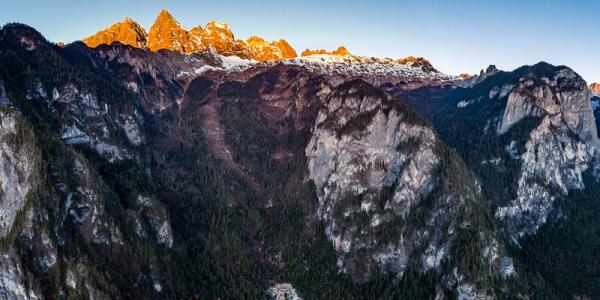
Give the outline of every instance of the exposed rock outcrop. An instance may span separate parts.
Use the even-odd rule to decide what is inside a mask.
[[[164,49],[181,52],[182,53],[192,53],[200,49],[201,46],[196,39],[191,38],[189,33],[165,10],[162,10],[149,31],[147,45],[148,49],[155,52],[156,51]]]
[[[18,251],[12,244],[21,231],[27,231],[27,222],[26,217],[17,217],[21,215],[26,215],[39,191],[40,177],[40,154],[33,131],[20,113],[12,108],[2,107],[0,111],[0,239],[1,243],[0,250],[0,299],[40,299],[39,286],[28,280],[32,275],[23,267]],[[56,253],[46,234],[39,242],[47,244],[49,251],[40,253],[36,262],[40,268],[46,270],[52,267],[56,261]],[[0,84],[0,95],[4,92],[1,82]]]
[[[291,284],[287,283],[278,283],[269,288],[268,292],[267,293],[271,298],[273,300],[302,300],[302,298],[298,296],[297,292],[296,291]]]
[[[162,10],[147,34],[145,30],[136,22],[128,18],[82,40],[87,46],[93,48],[103,45],[110,45],[114,43],[119,43],[156,52],[160,50],[170,50],[185,54],[189,54],[205,50],[209,48],[213,49],[218,53],[225,56],[237,56],[241,58],[259,61],[267,61],[287,59],[298,56],[296,52],[285,40],[268,42],[259,37],[253,36],[244,41],[235,38],[234,34],[226,23],[211,21],[204,28],[197,26],[188,31],[165,10]]]
[[[508,96],[508,101],[503,115],[497,130],[498,134],[504,133],[514,124],[528,116],[556,115],[561,114],[566,126],[582,140],[587,143],[593,144],[597,142],[598,138],[592,107],[588,97],[589,92],[584,80],[567,67],[556,73],[553,78],[544,78],[537,85],[533,78],[521,78],[519,83]]]
[[[27,280],[32,275],[25,270],[24,270],[16,249],[11,248],[6,251],[0,252],[0,298],[5,299],[18,300],[43,299],[39,291],[39,286],[35,285],[34,281]]]
[[[164,207],[155,197],[144,196],[140,195],[137,199],[136,203],[138,210],[148,224],[152,233],[158,243],[168,248],[171,248],[173,244],[173,235],[170,223]]]
[[[39,154],[35,144],[35,137],[31,128],[27,126],[20,113],[12,109],[0,108],[0,239],[4,238],[10,233],[14,226],[20,224],[14,224],[17,215],[24,210],[27,203],[29,194],[34,193],[39,175],[35,173],[39,171]]]
[[[524,151],[520,156],[522,163],[521,171],[518,183],[517,198],[512,201],[510,205],[499,209],[495,216],[507,221],[514,241],[526,235],[535,233],[539,227],[546,222],[549,215],[554,209],[554,200],[568,194],[570,189],[584,189],[582,173],[589,168],[593,157],[597,155],[598,135],[588,89],[583,79],[570,69],[560,66],[551,77],[536,78],[532,75],[519,78],[519,83],[513,87],[508,96],[506,106],[497,127],[497,134],[503,134],[525,117],[538,117],[543,121],[531,132]]]
[[[455,84],[458,86],[468,88],[472,87],[484,81],[488,78],[498,73],[499,71],[495,65],[489,65],[485,70],[481,70],[479,75],[459,74],[459,80],[455,81]]]
[[[233,55],[236,41],[233,33],[227,24],[220,22],[211,21],[207,24],[202,31],[196,29],[196,36],[200,38],[202,42],[206,47],[210,47],[215,49],[219,53]]]
[[[116,226],[115,221],[106,211],[105,202],[100,181],[83,157],[75,155],[74,165],[72,171],[75,176],[74,185],[68,187],[65,204],[66,215],[64,216],[65,220],[69,220],[75,224],[84,240],[101,245],[109,245],[116,246],[123,245],[123,236],[121,230]]]
[[[115,42],[139,48],[146,48],[148,35],[144,29],[136,22],[129,18],[127,18],[123,21],[112,25],[101,31],[100,31],[93,35],[82,40],[83,43],[90,47],[96,47],[103,44],[109,45]]]
[[[246,40],[252,58],[259,61],[269,61],[286,59],[295,57],[298,55],[293,48],[284,40],[280,40],[276,42],[268,42],[259,37],[253,36]]]
[[[278,41],[272,42],[281,52],[281,55],[282,59],[287,59],[295,57],[299,56],[298,55],[296,51],[287,41],[283,39],[279,39]]]
[[[106,158],[110,161],[116,161],[125,159],[131,157],[126,149],[114,144],[114,130],[116,126],[109,114],[109,107],[108,103],[100,103],[96,95],[87,91],[80,91],[79,88],[72,84],[68,84],[59,89],[54,88],[48,105],[53,108],[57,112],[63,107],[67,109],[62,115],[56,115],[57,118],[61,118],[64,125],[61,131],[61,137],[67,144],[74,145],[87,145],[94,150],[100,155]],[[128,126],[136,126],[134,121]]]
[[[478,192],[477,184],[473,181],[466,183],[460,192],[442,189],[447,179],[440,172],[441,165],[461,163],[454,161],[449,163],[447,155],[432,129],[404,107],[394,103],[389,96],[361,81],[352,81],[341,85],[333,91],[317,118],[310,143],[306,149],[310,177],[315,183],[319,204],[318,216],[326,225],[326,235],[333,244],[338,256],[338,266],[341,271],[350,275],[357,281],[365,281],[379,274],[396,273],[402,274],[409,266],[423,271],[440,270],[443,261],[452,260],[452,255],[458,246],[456,240],[458,233],[469,227],[464,218],[468,210],[472,213]],[[456,270],[454,274],[445,274],[444,284],[453,289],[469,283],[464,270]],[[478,229],[482,242],[489,250],[498,241],[484,229]],[[489,260],[490,265],[500,265],[501,256],[497,255]],[[489,257],[483,249],[479,255]],[[413,219],[416,213],[421,216],[417,219]],[[472,178],[465,174],[462,179]]]

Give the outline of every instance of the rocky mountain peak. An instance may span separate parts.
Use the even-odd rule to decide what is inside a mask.
[[[298,55],[294,48],[285,40],[281,39],[276,42],[275,42],[278,48],[282,51],[282,55],[284,59],[291,58],[299,56]]]
[[[485,73],[497,73],[499,71],[495,65],[491,64],[492,65],[489,65],[485,71]]]
[[[207,47],[211,47],[215,49],[218,53],[229,53],[234,48],[235,42],[235,38],[233,33],[227,24],[220,22],[212,21],[207,24],[204,29],[200,37],[203,44]]]
[[[212,49],[218,54],[226,56],[237,56],[244,59],[252,59],[260,62],[290,59],[298,57],[298,53],[286,40],[268,41],[258,36],[252,36],[245,40],[237,39],[227,23],[215,21],[208,22],[204,27],[200,26],[194,27],[188,31],[166,10],[162,10],[147,34],[140,25],[130,18],[115,24],[83,40],[88,47],[96,47],[103,44],[109,45],[116,42],[123,44],[146,49],[154,52],[165,49],[186,54]],[[326,55],[330,58],[316,57],[309,58],[327,61],[333,59],[367,64],[390,65],[406,65],[420,69],[426,72],[437,72],[427,60],[421,57],[410,56],[403,59],[396,60],[389,58],[366,57],[354,55],[343,45],[334,50],[316,49],[317,50],[306,49],[301,53],[301,57],[309,57],[315,55]]]
[[[298,56],[296,52],[285,40],[281,39],[278,41],[269,42],[260,37],[252,36],[245,41],[247,45],[251,55],[253,59],[260,61],[266,61],[279,60],[291,58]]]
[[[147,38],[148,36],[145,30],[139,24],[128,17],[127,17],[121,22],[116,23],[97,33],[82,40],[88,47],[96,47],[103,44],[107,44],[108,45],[117,42],[139,48],[146,48]]]
[[[499,71],[496,66],[492,64],[493,65],[489,65],[484,71],[483,69],[481,70],[480,71],[479,77],[484,78],[486,78],[499,72]]]
[[[485,70],[481,69],[479,75],[472,75],[465,73],[459,74],[459,80],[456,84],[463,87],[472,87],[484,81],[489,77],[494,75],[501,71],[496,68],[494,64],[488,66]]]
[[[595,96],[600,96],[600,83],[593,83],[589,85],[590,92]]]
[[[182,27],[180,23],[175,20],[172,15],[165,10],[162,10],[150,30],[148,36],[147,46],[149,50],[154,51],[165,49],[186,53],[190,53],[196,51],[199,47],[199,46],[194,39],[190,39],[189,33]]]

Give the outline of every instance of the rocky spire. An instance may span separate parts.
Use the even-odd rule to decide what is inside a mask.
[[[199,46],[194,39],[190,39],[190,35],[166,10],[162,10],[150,30],[148,36],[148,41],[147,46],[150,51],[157,51],[163,49],[171,50],[186,53],[191,53],[197,50]]]

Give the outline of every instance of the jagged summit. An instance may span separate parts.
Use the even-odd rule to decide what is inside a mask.
[[[88,47],[96,47],[103,44],[111,44],[115,42],[140,48],[146,48],[147,38],[148,36],[146,32],[138,23],[127,17],[121,22],[116,23],[97,33],[96,34],[82,40]]]
[[[149,50],[155,52],[161,50],[170,50],[188,54],[212,48],[218,53],[227,56],[235,55],[242,58],[260,61],[278,60],[297,57],[296,51],[284,40],[268,42],[259,37],[252,37],[247,40],[236,39],[231,29],[226,23],[214,21],[209,22],[205,27],[197,26],[187,31],[167,10],[162,10],[147,34],[140,25],[127,16],[124,21],[116,23],[93,35],[82,40],[88,47],[96,47],[103,44],[119,43]]]
[[[190,39],[190,35],[187,30],[184,29],[179,22],[174,19],[172,15],[165,10],[162,10],[149,31],[147,45],[148,49],[152,51],[157,51],[162,49],[166,49],[186,53],[191,53],[196,51],[200,46],[194,39]]]

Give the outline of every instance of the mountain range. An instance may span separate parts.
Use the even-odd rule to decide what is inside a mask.
[[[259,61],[273,61],[289,59],[298,57],[296,50],[283,39],[276,41],[269,42],[257,36],[252,36],[245,40],[237,39],[227,24],[213,21],[208,23],[205,27],[197,26],[188,31],[165,10],[163,9],[148,32],[132,19],[128,18],[121,22],[112,25],[81,41],[89,47],[95,47],[117,43],[143,49],[147,49],[153,52],[161,50],[169,50],[187,54],[203,51],[210,48],[219,54],[226,56],[234,56],[244,59]],[[315,55],[353,56],[343,45],[332,51],[322,49],[314,50],[306,49],[301,53],[301,57]],[[425,59],[419,58],[423,62],[429,64]],[[406,60],[416,60],[410,57]]]
[[[450,76],[439,71],[426,58],[376,58],[353,55],[345,48],[297,52],[284,40],[269,42],[259,37],[237,40],[227,25],[216,22],[186,30],[164,10],[148,32],[129,18],[80,41],[61,46],[48,41],[35,29],[23,24],[5,24],[0,31],[0,299],[597,299],[600,294],[599,262],[596,251],[600,246],[600,164],[598,132],[600,125],[599,85],[586,83],[572,68],[540,62],[506,72],[491,65],[477,75]]]
[[[218,22],[209,22],[205,27],[197,26],[188,31],[181,26],[167,11],[163,9],[147,33],[140,25],[128,17],[122,22],[116,23],[97,33],[82,40],[88,47],[96,47],[103,44],[109,45],[113,43],[119,43],[156,52],[160,50],[169,50],[188,54],[204,50],[210,47],[222,55],[233,55],[243,58],[263,61],[278,60],[297,57],[296,51],[284,40],[268,42],[258,36],[252,36],[245,40],[236,39],[227,24]]]

